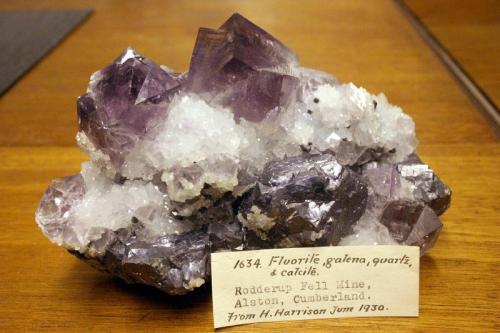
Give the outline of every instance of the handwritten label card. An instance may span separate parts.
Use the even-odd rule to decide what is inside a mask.
[[[327,247],[280,249],[213,253],[211,257],[214,323],[215,328],[257,322],[345,317],[390,316],[418,316],[419,286],[419,248],[406,246],[350,246],[346,247]]]

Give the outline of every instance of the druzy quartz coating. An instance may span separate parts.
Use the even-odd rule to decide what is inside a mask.
[[[36,221],[47,238],[94,266],[130,282],[150,285],[170,294],[185,294],[206,282],[210,276],[210,252],[285,247],[396,244],[418,245],[423,255],[434,245],[442,228],[439,217],[450,205],[451,191],[415,153],[417,143],[413,120],[381,95],[373,95],[351,83],[341,84],[329,74],[301,67],[295,53],[262,29],[238,14],[234,14],[218,29],[200,28],[188,72],[175,73],[128,48],[110,65],[92,75],[87,92],[77,99],[79,126],[77,142],[89,157],[79,174],[55,180],[47,189],[36,212]]]

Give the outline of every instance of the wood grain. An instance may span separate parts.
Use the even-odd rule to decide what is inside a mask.
[[[335,73],[340,80],[354,82],[374,92],[384,91],[392,102],[399,105],[415,119],[420,140],[419,153],[454,190],[452,207],[443,217],[445,228],[438,243],[429,256],[422,258],[420,310],[420,318],[361,318],[256,324],[224,329],[233,332],[321,332],[325,331],[346,332],[391,332],[468,331],[491,332],[500,327],[497,317],[499,310],[499,231],[500,145],[486,122],[390,1],[225,1],[209,2],[187,1],[135,1],[21,1],[0,3],[0,9],[55,8],[95,8],[95,14],[0,100],[0,221],[3,227],[0,235],[0,331],[101,332],[144,331],[199,332],[212,331],[211,295],[208,287],[183,298],[169,297],[149,288],[131,287],[98,272],[47,241],[35,225],[33,214],[42,193],[51,179],[78,172],[85,157],[73,144],[76,130],[75,97],[85,91],[89,74],[106,64],[129,44],[153,59],[179,70],[186,69],[198,26],[217,27],[234,11],[242,13],[278,37],[297,52],[305,65]]]
[[[494,100],[496,104],[500,106],[500,65],[498,60],[500,53],[500,2],[496,0],[413,0],[404,0],[408,5],[455,57],[490,97]]]

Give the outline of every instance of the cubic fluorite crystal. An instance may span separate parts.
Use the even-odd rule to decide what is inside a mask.
[[[298,65],[298,59],[296,55],[272,36],[240,15],[236,13],[217,30],[202,28],[200,29],[191,61],[188,77],[190,90],[197,93],[213,104],[230,107],[237,118],[242,117],[251,121],[261,121],[274,109],[287,107],[293,100],[293,96],[299,81],[292,73],[292,67]]]
[[[203,284],[210,276],[209,258],[211,252],[283,247],[397,244],[418,245],[423,255],[433,246],[442,228],[439,217],[450,205],[451,191],[415,153],[417,143],[413,121],[397,107],[389,104],[384,95],[373,95],[351,83],[341,84],[328,74],[301,67],[295,54],[275,38],[240,15],[235,14],[218,29],[200,29],[188,73],[175,74],[129,48],[110,65],[92,75],[87,93],[78,98],[77,106],[80,129],[76,139],[91,160],[84,163],[80,174],[55,180],[46,191],[36,213],[37,223],[48,238],[83,260],[128,282],[151,285],[170,294],[184,294]]]
[[[110,65],[104,69],[93,74],[90,80],[88,92],[78,98],[77,105],[80,129],[96,147],[109,156],[114,165],[118,166],[123,162],[123,158],[134,145],[139,140],[155,125],[159,118],[165,115],[166,104],[170,96],[180,84],[177,80],[152,61],[141,56],[129,47]]]

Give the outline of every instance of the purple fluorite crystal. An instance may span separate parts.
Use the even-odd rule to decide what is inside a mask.
[[[82,176],[79,174],[54,180],[47,189],[42,198],[36,213],[36,217],[39,224],[46,236],[50,238],[56,244],[61,245],[78,237],[70,226],[72,223],[70,212],[73,206],[77,204],[83,197],[85,193],[85,189]]]
[[[286,107],[292,103],[299,80],[292,73],[292,67],[298,64],[298,58],[293,52],[272,36],[240,15],[235,13],[218,30],[202,28],[199,31],[192,57],[188,76],[191,90],[200,94],[208,101],[214,103],[232,107],[236,118],[243,118],[256,122],[263,120],[271,111]]]
[[[87,93],[78,98],[77,105],[80,128],[95,146],[110,157],[112,162],[116,166],[120,166],[125,156],[141,138],[165,116],[165,104],[180,85],[178,81],[159,66],[150,60],[138,54],[133,49],[128,48],[110,65],[92,75]]]
[[[384,209],[381,218],[381,223],[388,228],[391,235],[396,241],[402,244],[420,246],[422,254],[433,246],[442,228],[442,225],[434,211],[425,204],[404,200],[390,202]]]
[[[419,246],[423,255],[433,246],[442,228],[439,216],[449,207],[451,191],[415,153],[416,141],[413,121],[381,94],[376,96],[352,84],[341,84],[328,74],[300,67],[296,55],[272,36],[237,13],[217,29],[200,29],[188,72],[176,76],[129,48],[112,64],[92,75],[87,93],[79,97],[77,104],[80,129],[76,139],[91,159],[82,165],[81,174],[55,180],[44,194],[36,214],[37,223],[48,238],[94,266],[128,282],[150,285],[170,294],[185,294],[210,279],[209,257],[211,252],[283,247],[398,244]]]
[[[441,181],[428,165],[424,164],[417,155],[410,155],[408,159],[397,166],[399,173],[406,179],[414,184],[415,184],[414,194],[415,196],[433,209],[437,215],[440,215],[446,211],[450,204],[451,196],[451,191],[448,186],[441,182]]]

